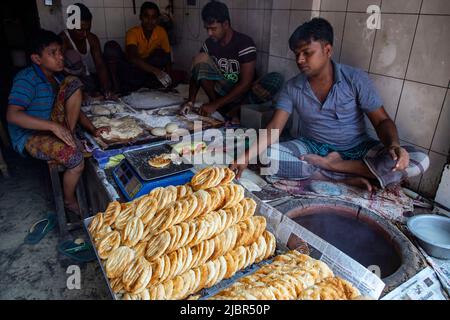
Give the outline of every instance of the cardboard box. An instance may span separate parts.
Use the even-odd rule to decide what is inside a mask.
[[[265,128],[271,120],[275,110],[271,102],[264,104],[255,104],[243,105],[241,108],[241,124],[243,127],[256,129],[256,130]]]

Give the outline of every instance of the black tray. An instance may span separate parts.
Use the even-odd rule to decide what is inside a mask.
[[[156,168],[152,167],[148,164],[148,160],[154,157],[164,153],[171,153],[171,147],[166,144],[158,146],[154,146],[134,151],[129,151],[124,153],[125,158],[131,166],[140,177],[143,181],[149,181],[169,176],[190,170],[193,168],[193,164],[185,163],[186,160],[184,158],[182,163],[178,165],[174,164],[173,162],[169,165],[163,168]]]

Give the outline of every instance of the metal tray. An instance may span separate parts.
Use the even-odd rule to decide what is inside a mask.
[[[225,279],[211,287],[202,289],[194,294],[198,294],[201,296],[199,300],[205,300],[230,286],[241,278],[257,271],[261,267],[266,264],[272,262],[272,258],[256,263],[252,264],[245,269],[239,271],[229,279]],[[83,224],[91,242],[99,264],[101,268],[103,276],[110,292],[111,296],[113,300],[119,300],[116,296],[112,289],[101,259],[98,254],[97,249],[93,244],[93,240],[88,230],[88,228],[94,216],[84,219]],[[257,208],[256,212],[259,212],[259,209],[262,203],[262,201],[252,195],[249,191],[245,190],[245,196],[251,198],[255,200],[257,204]],[[276,254],[282,253],[287,250],[281,248],[277,245]],[[235,181],[235,183],[239,183],[239,181]]]
[[[181,163],[179,166],[173,163],[163,168],[155,168],[148,165],[148,160],[153,157],[157,156],[164,153],[171,153],[171,147],[166,144],[158,146],[153,146],[146,148],[134,151],[130,151],[123,153],[126,159],[132,167],[142,180],[149,181],[165,177],[190,170],[193,168],[193,164]]]
[[[88,228],[94,216],[84,219],[83,224],[85,231],[89,237],[90,243],[91,243],[97,258],[97,260],[101,268],[103,275],[103,276],[108,287],[110,293],[113,300],[117,300],[115,295],[110,285],[109,280],[106,274],[102,261],[99,256],[96,248],[90,234],[88,230]]]

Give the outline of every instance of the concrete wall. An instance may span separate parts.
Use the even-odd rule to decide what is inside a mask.
[[[256,44],[258,52],[257,69],[259,73],[267,72],[269,54],[271,14],[272,3],[278,0],[224,0],[230,10],[231,22],[234,29],[240,32],[245,33],[252,37]],[[176,66],[188,71],[191,65],[191,59],[200,49],[204,41],[207,37],[201,18],[201,9],[209,0],[197,0],[197,6],[186,6],[186,0],[176,0],[174,1],[177,42],[174,46],[174,59]]]
[[[92,30],[99,38],[103,47],[104,43],[110,40],[116,40],[123,48],[125,43],[125,35],[127,30],[136,25],[140,24],[139,15],[139,9],[144,0],[136,0],[136,15],[133,11],[133,0],[62,0],[62,12],[65,22],[67,17],[66,10],[68,5],[79,2],[79,3],[83,3],[89,8],[93,15]],[[169,0],[154,0],[154,2],[159,5],[162,12],[167,5]]]
[[[58,33],[61,31],[61,26],[64,25],[63,20],[61,0],[53,0],[53,6],[47,6],[44,4],[44,0],[36,0],[36,3],[39,15],[40,24],[42,28],[53,31],[53,32]]]

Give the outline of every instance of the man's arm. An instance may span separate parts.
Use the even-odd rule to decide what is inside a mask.
[[[212,105],[212,108],[216,109],[216,110],[226,105],[227,104],[237,100],[238,98],[242,96],[251,88],[254,78],[255,72],[256,60],[246,63],[240,65],[241,72],[240,73],[240,79],[236,86],[234,86],[232,90],[228,94],[224,96],[219,98],[209,105]]]
[[[65,52],[68,50],[71,45],[68,38],[67,37],[64,31],[63,31],[61,32],[60,32],[59,36],[62,40],[62,51]]]
[[[370,120],[376,131],[378,137],[385,147],[388,148],[393,158],[397,163],[394,170],[404,170],[408,166],[409,162],[409,154],[405,149],[400,147],[400,143],[396,126],[383,107],[381,107],[376,110],[368,113],[367,114]]]
[[[48,131],[52,132],[65,143],[70,146],[75,148],[76,146],[73,138],[69,130],[61,125],[55,122],[38,118],[30,115],[24,112],[25,108],[20,106],[12,105],[8,105],[6,117],[8,122],[16,125],[23,128],[41,131]]]
[[[242,173],[248,165],[249,161],[255,158],[259,155],[266,151],[269,146],[275,143],[279,140],[279,137],[285,126],[290,116],[288,112],[283,110],[277,109],[274,114],[271,120],[266,128],[267,132],[267,139],[262,139],[258,136],[258,140],[242,155],[229,167],[233,170],[237,170],[237,178],[240,178]]]
[[[157,76],[161,71],[161,70],[157,68],[152,66],[146,62],[139,56],[138,51],[138,47],[135,45],[128,45],[127,44],[126,49],[127,56],[130,62],[145,72],[153,74]]]
[[[90,34],[89,38],[91,46],[91,54],[93,58],[95,65],[101,88],[104,94],[109,92],[111,87],[108,75],[108,72],[102,56],[102,52],[99,39],[96,35]]]
[[[99,137],[100,136],[102,132],[110,132],[112,129],[108,126],[96,128],[89,118],[82,112],[84,111],[80,111],[79,122],[81,126],[95,137]]]

